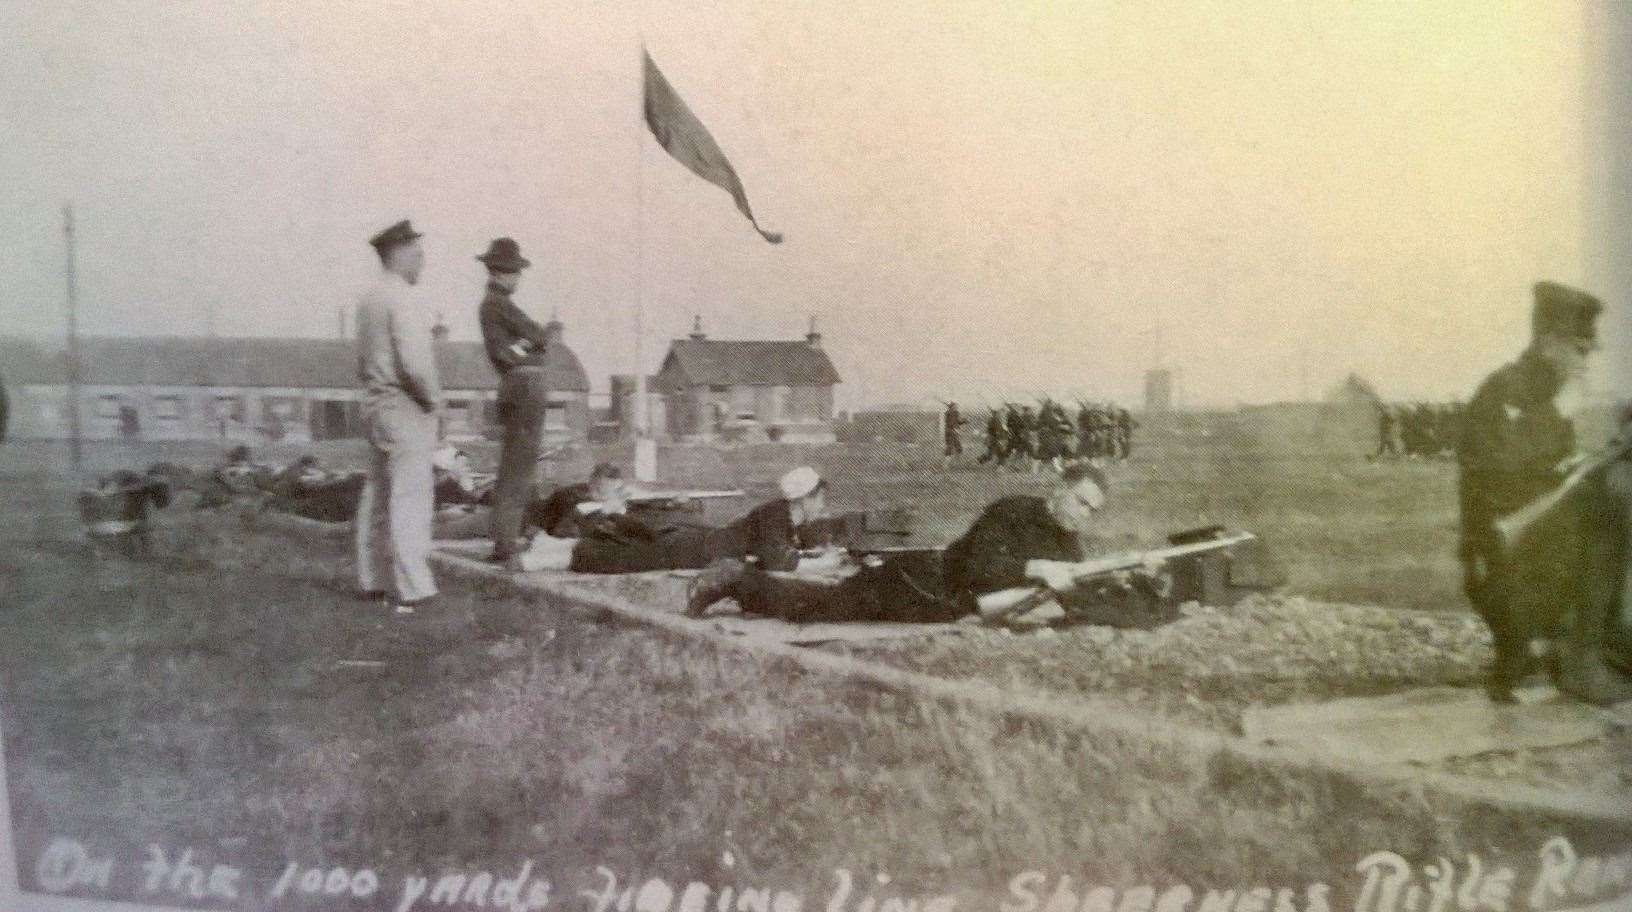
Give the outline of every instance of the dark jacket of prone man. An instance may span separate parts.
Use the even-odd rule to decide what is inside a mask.
[[[949,546],[943,556],[943,576],[947,598],[958,598],[1026,585],[1025,566],[1030,559],[1081,561],[1084,556],[1078,536],[1058,523],[1048,509],[1047,501],[1042,497],[1017,495],[999,499],[988,506],[963,536]]]

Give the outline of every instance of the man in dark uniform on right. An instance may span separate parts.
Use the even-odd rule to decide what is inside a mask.
[[[1539,520],[1515,544],[1504,543],[1495,523],[1558,487],[1577,458],[1572,403],[1578,401],[1588,356],[1597,348],[1596,321],[1604,305],[1590,294],[1551,281],[1535,285],[1531,344],[1515,361],[1497,370],[1482,383],[1469,404],[1457,449],[1464,589],[1492,632],[1496,655],[1486,690],[1494,701],[1512,702],[1514,686],[1536,667],[1532,640],[1569,641],[1552,652],[1552,672],[1561,689],[1593,702],[1614,702],[1632,697],[1628,680],[1604,667],[1601,654],[1604,587],[1597,584],[1614,559],[1605,553],[1604,488],[1584,486]]]

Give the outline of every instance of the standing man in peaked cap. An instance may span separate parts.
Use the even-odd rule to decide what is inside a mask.
[[[494,490],[492,515],[493,561],[503,564],[526,547],[521,538],[525,514],[532,497],[549,391],[548,364],[563,328],[558,320],[542,326],[528,316],[512,299],[523,269],[531,265],[512,238],[502,237],[492,241],[487,252],[477,257],[488,269],[485,293],[479,308],[479,319],[487,354],[500,382],[497,406],[502,435],[501,453]]]
[[[1466,594],[1491,629],[1496,652],[1487,691],[1494,701],[1513,701],[1513,687],[1536,666],[1533,640],[1553,641],[1553,673],[1561,689],[1596,703],[1632,698],[1632,685],[1603,666],[1600,650],[1608,595],[1602,583],[1607,529],[1600,518],[1609,491],[1600,484],[1582,487],[1542,519],[1517,544],[1504,544],[1495,522],[1558,487],[1578,456],[1573,415],[1579,403],[1588,356],[1598,348],[1595,323],[1604,306],[1591,294],[1550,281],[1535,285],[1531,343],[1516,360],[1492,373],[1480,386],[1468,406],[1458,447],[1461,550]]]
[[[367,390],[362,415],[372,454],[354,525],[359,586],[369,597],[393,596],[399,613],[406,613],[438,593],[428,561],[432,537],[433,495],[432,453],[436,444],[437,414],[441,406],[442,392],[433,348],[432,319],[414,288],[425,261],[418,234],[406,219],[382,231],[370,240],[382,264],[380,278],[358,299],[356,318],[359,377]]]

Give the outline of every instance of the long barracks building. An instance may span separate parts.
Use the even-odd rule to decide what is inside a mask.
[[[85,439],[132,440],[306,441],[359,436],[362,392],[357,379],[356,343],[343,339],[170,337],[85,337],[80,340],[80,425]],[[13,439],[63,439],[70,435],[67,355],[23,339],[0,339],[0,372],[10,399],[8,436]],[[480,437],[496,424],[497,379],[480,343],[450,341],[439,331],[436,352],[447,404],[444,432],[450,439]],[[571,350],[551,376],[545,436],[561,442],[584,438],[589,422],[587,376]]]

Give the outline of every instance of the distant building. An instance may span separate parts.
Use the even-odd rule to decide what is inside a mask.
[[[1368,408],[1374,408],[1381,404],[1382,400],[1375,388],[1369,381],[1355,373],[1349,373],[1345,379],[1327,391],[1324,400],[1327,404],[1335,406],[1362,406]]]
[[[80,340],[80,424],[84,439],[133,440],[307,441],[359,436],[362,432],[355,342],[340,339],[161,337],[85,337]],[[67,355],[21,339],[0,339],[0,359],[11,394],[11,433],[14,438],[61,439],[69,436]],[[496,426],[497,381],[480,343],[447,341],[445,328],[438,327],[436,351],[447,403],[442,432],[449,439],[483,436]],[[587,377],[570,348],[550,376],[552,390],[546,417],[546,439],[559,442],[585,438],[588,426]]]
[[[665,423],[660,430],[678,440],[759,439],[787,442],[832,442],[835,438],[833,420],[834,387],[841,381],[814,327],[803,341],[709,340],[698,323],[689,337],[673,341],[653,385],[663,398]]]
[[[1146,415],[1163,415],[1171,413],[1174,407],[1173,376],[1171,370],[1158,368],[1145,372],[1144,409]]]

